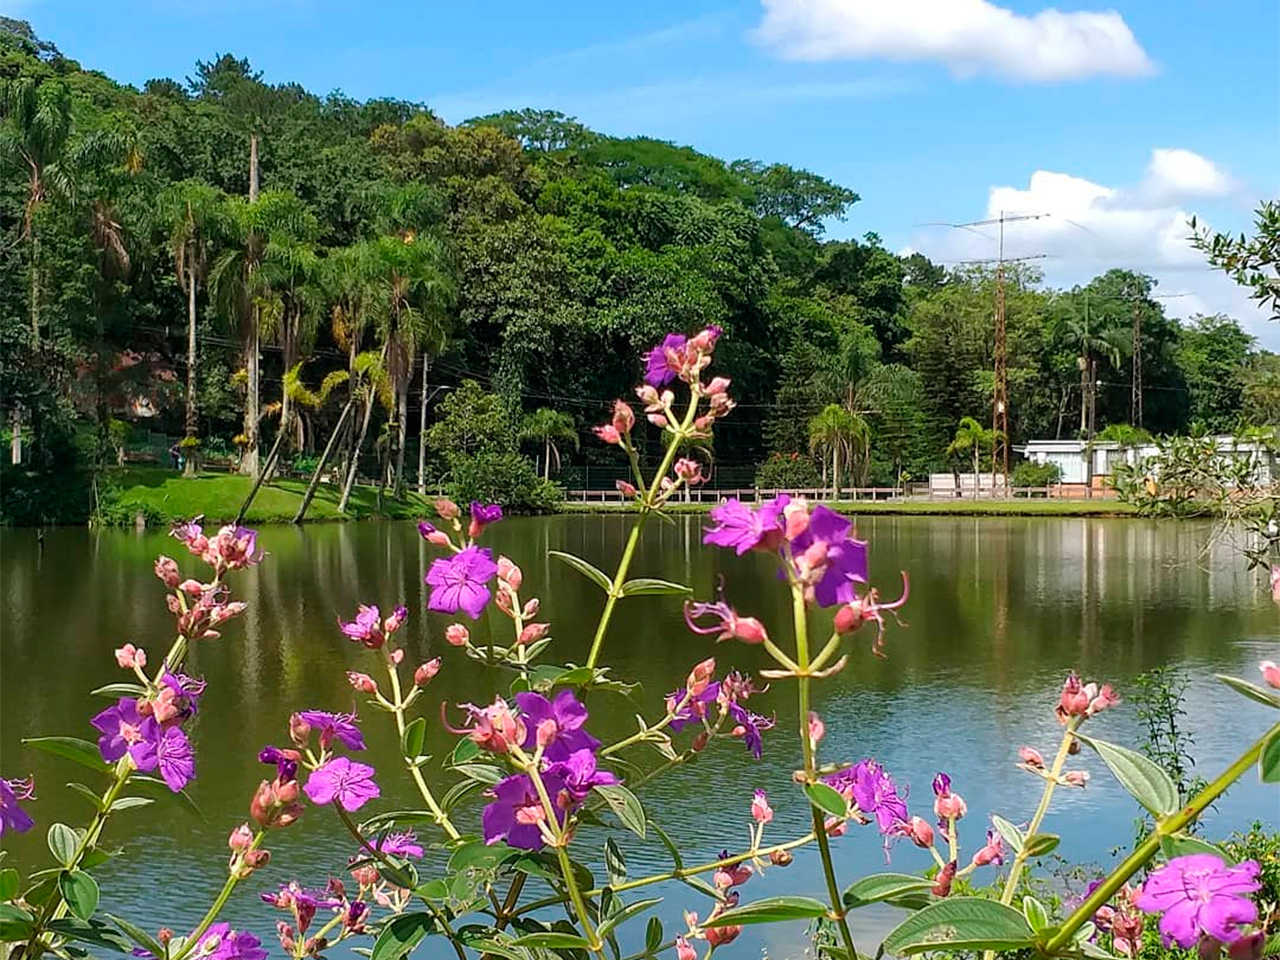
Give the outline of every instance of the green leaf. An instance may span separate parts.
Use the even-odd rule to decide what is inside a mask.
[[[895,899],[907,895],[926,893],[932,889],[933,882],[917,876],[897,873],[883,873],[863,877],[851,884],[844,892],[843,901],[847,908],[852,909],[871,903]]]
[[[1259,686],[1241,679],[1217,673],[1216,678],[1239,693],[1253,700],[1273,708],[1280,709],[1280,694],[1274,694]]]
[[[398,810],[382,812],[371,817],[359,824],[362,833],[375,833],[390,826],[401,825],[411,825],[435,821],[435,816],[430,810]]]
[[[620,597],[655,595],[682,595],[692,593],[691,588],[685,585],[654,578],[638,578],[625,582],[620,591]]]
[[[618,784],[596,785],[595,790],[606,802],[622,823],[626,827],[642,839],[645,837],[646,821],[644,810],[640,802],[630,790]]]
[[[147,806],[155,802],[154,798],[146,797],[125,796],[117,798],[111,805],[110,810],[115,812]]]
[[[402,738],[402,752],[405,757],[412,759],[422,754],[426,731],[426,720],[422,717],[418,717],[408,724]]]
[[[56,862],[64,867],[71,867],[75,861],[79,844],[79,835],[70,827],[61,823],[53,823],[49,829],[47,836],[48,846]]]
[[[651,820],[647,823],[657,834],[670,855],[677,870],[683,870],[683,861],[678,847],[664,830],[655,822]]]
[[[373,947],[369,960],[398,960],[413,950],[432,930],[435,921],[431,914],[423,912],[401,915],[393,918],[384,926]]]
[[[1111,743],[1076,734],[1078,739],[1095,750],[1128,792],[1153,814],[1158,817],[1167,815],[1177,810],[1180,804],[1176,785],[1160,767],[1142,754]]]
[[[1049,915],[1047,909],[1036,898],[1026,895],[1023,899],[1023,914],[1032,929],[1037,932],[1045,930],[1049,925]]]
[[[883,943],[883,951],[903,956],[933,950],[945,944],[945,950],[1016,950],[1033,945],[1034,933],[1022,914],[1011,907],[992,900],[970,897],[954,897],[934,903],[911,915],[888,934]]]
[[[827,784],[818,782],[805,785],[804,790],[812,804],[819,809],[833,816],[843,818],[848,815],[848,803],[842,794]]]
[[[146,688],[136,683],[111,683],[91,691],[91,695],[117,699],[122,697],[135,698],[145,696],[148,692]]]
[[[29,940],[34,928],[34,919],[28,920],[7,920],[0,916],[0,943],[20,942]]]
[[[468,795],[483,786],[482,782],[471,780],[464,780],[451,787],[440,800],[440,804],[445,812],[449,812]],[[435,819],[431,814],[426,819],[431,820]]]
[[[1060,842],[1060,837],[1053,834],[1036,834],[1025,841],[1025,852],[1028,857],[1042,857],[1056,849]]]
[[[82,871],[63,872],[59,878],[59,887],[63,898],[74,915],[85,921],[91,920],[99,902],[100,892],[98,884],[90,874]]]
[[[466,777],[481,784],[496,784],[505,777],[504,771],[499,767],[487,764],[473,763],[462,763],[451,768]]]
[[[661,898],[652,898],[634,902],[624,906],[615,912],[599,925],[598,932],[601,937],[607,936],[622,923],[639,914],[655,906],[661,902]]]
[[[108,772],[111,768],[102,758],[96,745],[78,738],[68,737],[42,737],[24,739],[22,743],[47,753],[67,759],[98,772]]]
[[[514,945],[547,949],[577,949],[586,950],[590,949],[590,943],[584,938],[578,935],[554,931],[546,931],[527,934],[512,941]]]
[[[1025,842],[1025,837],[1021,829],[1011,822],[1001,816],[992,814],[991,819],[994,827],[1001,837],[1008,843],[1015,853],[1021,851]]]
[[[560,551],[552,550],[547,553],[571,567],[590,580],[607,593],[613,588],[610,578],[597,568],[585,560],[574,555]]]
[[[745,925],[817,918],[827,915],[827,905],[815,899],[797,896],[779,896],[755,901],[744,906],[726,911],[714,919],[706,921],[702,926],[711,927],[730,925]]]
[[[481,840],[475,840],[458,847],[449,858],[448,870],[452,873],[475,869],[488,871],[496,868],[499,862],[510,854],[510,848],[503,845],[490,845]]]
[[[20,876],[17,870],[12,868],[0,869],[0,901],[8,901],[17,897],[20,889]]]
[[[29,922],[34,920],[34,916],[27,911],[15,905],[5,903],[0,905],[0,921],[23,922]]]
[[[107,948],[122,953],[129,953],[132,949],[132,943],[108,924],[98,920],[85,920],[69,917],[49,922],[48,929],[67,938]]]
[[[627,865],[624,855],[612,837],[606,839],[604,853],[605,864],[610,886],[619,886],[627,880]]]
[[[1259,773],[1261,781],[1265,783],[1275,783],[1280,782],[1280,732],[1270,738],[1264,745],[1259,758]]]
[[[1231,865],[1235,862],[1223,849],[1198,837],[1189,834],[1182,833],[1160,837],[1160,850],[1168,860],[1176,857],[1197,854],[1208,854],[1219,857],[1225,864]]]
[[[87,786],[76,782],[70,782],[65,785],[79,794],[89,801],[96,811],[101,812],[103,808],[101,798],[98,793]]]
[[[131,922],[112,914],[108,913],[104,915],[115,924],[140,947],[147,951],[154,957],[165,957],[165,951],[161,945],[144,930]]]
[[[461,764],[474,759],[480,755],[481,751],[479,745],[469,738],[463,738],[454,749],[450,758],[449,763],[451,766]]]
[[[201,819],[205,819],[201,810],[185,789],[175,793],[162,779],[153,776],[134,773],[129,777],[129,784],[130,788],[158,800],[163,799],[167,800],[175,799],[190,812]]]
[[[650,955],[656,954],[664,941],[664,929],[661,919],[655,916],[650,918],[646,926],[645,943],[645,952]]]

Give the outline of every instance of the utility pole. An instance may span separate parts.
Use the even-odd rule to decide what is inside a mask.
[[[424,349],[422,360],[422,396],[420,408],[420,425],[417,476],[417,487],[419,495],[425,495],[425,435],[427,424],[427,405],[428,397],[427,393],[429,365],[429,353]]]
[[[1142,299],[1139,297],[1134,299],[1133,310],[1132,369],[1131,400],[1131,424],[1140,430],[1143,426],[1142,341],[1141,337]]]

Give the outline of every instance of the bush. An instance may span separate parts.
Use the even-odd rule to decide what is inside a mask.
[[[773,453],[770,458],[758,466],[755,476],[755,486],[762,489],[802,489],[815,488],[821,486],[821,478],[812,460],[807,456],[796,453],[789,454]]]
[[[515,452],[486,451],[474,454],[455,454],[450,457],[450,469],[446,486],[449,496],[460,503],[475,501],[501,504],[508,512],[527,513],[552,511],[564,495],[558,486],[540,477],[527,457]]]
[[[1050,463],[1040,464],[1024,460],[1014,468],[1011,478],[1012,487],[1042,487],[1060,482],[1062,474],[1059,466]]]

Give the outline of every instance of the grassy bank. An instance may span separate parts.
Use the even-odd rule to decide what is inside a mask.
[[[1113,500],[1076,501],[1069,500],[1021,499],[1009,501],[960,500],[910,501],[846,501],[828,505],[842,513],[852,515],[883,514],[887,515],[962,516],[1128,517],[1137,515],[1132,506]],[[600,503],[573,503],[562,505],[563,512],[589,514],[623,513],[632,510],[631,505]],[[711,503],[677,503],[670,506],[670,512],[696,514],[707,513],[715,505]]]
[[[116,469],[109,476],[105,512],[110,522],[129,525],[140,512],[150,523],[161,524],[203,515],[211,522],[233,521],[252,486],[251,478],[223,473],[202,475],[187,480],[172,470],[150,467]],[[411,519],[426,515],[428,500],[408,491],[400,501],[384,496],[382,510],[378,509],[376,488],[359,485],[353,489],[347,513],[338,513],[337,506],[342,491],[337,486],[321,484],[308,511],[307,521],[362,519]],[[281,479],[262,485],[246,517],[246,522],[255,524],[292,521],[307,487],[305,480]]]

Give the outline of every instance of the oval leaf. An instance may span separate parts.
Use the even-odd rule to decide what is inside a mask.
[[[657,916],[650,918],[646,926],[645,945],[645,950],[647,954],[656,954],[664,940],[664,930],[662,922]]]
[[[154,798],[144,797],[125,796],[117,798],[111,805],[110,810],[115,812],[147,806],[155,802]]]
[[[1280,732],[1270,738],[1262,749],[1259,760],[1259,773],[1262,783],[1275,783],[1280,782]]]
[[[591,944],[584,938],[577,935],[554,931],[530,933],[513,940],[513,945],[551,949],[563,948],[589,950]]]
[[[1023,914],[1034,931],[1039,932],[1047,928],[1049,924],[1049,915],[1045,907],[1036,898],[1026,895],[1023,899]]]
[[[1280,694],[1273,694],[1261,687],[1241,679],[1225,675],[1217,674],[1216,678],[1239,693],[1262,704],[1275,708],[1280,709]]]
[[[1167,859],[1171,859],[1175,857],[1198,854],[1208,854],[1216,856],[1226,864],[1230,865],[1234,864],[1234,860],[1221,848],[1200,838],[1187,834],[1177,834],[1161,837],[1160,842],[1161,850]]]
[[[585,560],[574,555],[560,551],[552,550],[547,554],[568,565],[593,582],[608,594],[612,589],[612,582],[604,573]]]
[[[426,719],[419,716],[406,726],[402,740],[402,752],[405,757],[411,759],[418,757],[422,754],[426,731]]]
[[[1143,755],[1124,747],[1107,742],[1076,734],[1079,740],[1094,749],[1129,793],[1150,812],[1158,817],[1167,815],[1177,810],[1180,805],[1176,786],[1170,778],[1159,766]]]
[[[804,789],[812,804],[819,809],[833,816],[844,818],[848,815],[848,803],[840,793],[829,785],[822,783],[812,783],[805,785]]]
[[[428,913],[414,913],[395,917],[384,926],[375,943],[369,960],[397,960],[412,951],[431,930],[434,923],[432,915]]]
[[[51,921],[48,925],[48,929],[64,937],[103,947],[122,953],[129,953],[132,949],[132,943],[112,927],[98,920],[87,921],[72,917],[67,917]]]
[[[912,875],[896,873],[885,873],[866,876],[856,881],[845,890],[843,900],[846,907],[851,909],[867,904],[930,891],[933,885],[931,881]]]
[[[72,914],[81,919],[87,921],[93,916],[100,898],[99,886],[91,875],[83,871],[63,872],[59,877],[59,889]]]
[[[43,737],[24,739],[23,744],[54,755],[68,759],[90,769],[100,772],[106,772],[111,768],[102,758],[96,745],[78,738],[68,737]]]
[[[109,913],[104,915],[115,924],[140,947],[144,949],[154,957],[165,957],[165,949],[144,930],[129,921]]]
[[[818,918],[827,915],[828,908],[826,904],[811,898],[795,896],[778,896],[757,901],[726,911],[717,917],[704,923],[703,927],[715,927],[729,925],[743,925]]]
[[[618,784],[598,785],[594,789],[605,801],[626,827],[641,838],[645,838],[646,824],[645,813],[640,802],[630,790]]]
[[[994,828],[1016,853],[1021,851],[1025,842],[1024,833],[1014,824],[1001,816],[992,814],[991,818]]]
[[[49,829],[47,836],[48,846],[56,862],[64,867],[71,867],[75,861],[79,844],[79,837],[71,827],[61,823],[53,823]]]
[[[20,876],[17,869],[7,868],[0,871],[0,902],[16,899],[20,889]]]
[[[623,597],[650,595],[682,595],[692,593],[691,588],[685,585],[654,578],[637,578],[624,583],[619,594]]]
[[[137,683],[111,683],[91,691],[91,695],[117,699],[123,697],[135,698],[145,696],[148,692],[146,688]]]
[[[624,855],[612,837],[606,839],[604,851],[604,858],[610,886],[617,887],[627,880],[627,865]]]
[[[997,901],[970,897],[955,897],[929,905],[906,919],[885,938],[882,948],[887,952],[903,956],[944,947],[948,950],[968,949],[1016,950],[1033,945],[1034,934],[1022,913]]]
[[[598,934],[603,938],[623,922],[655,906],[661,902],[661,898],[652,898],[643,900],[624,906],[601,923],[598,928]]]
[[[1025,852],[1028,857],[1039,857],[1044,856],[1056,849],[1060,841],[1060,837],[1053,834],[1037,834],[1026,840],[1025,845]]]

